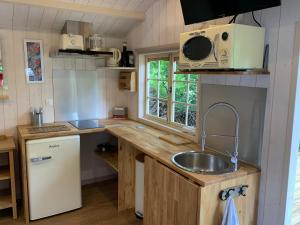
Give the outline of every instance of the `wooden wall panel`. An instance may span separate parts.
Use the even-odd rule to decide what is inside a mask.
[[[262,169],[259,208],[258,224],[283,224],[286,211],[286,193],[290,156],[289,137],[285,134],[288,128],[288,112],[289,104],[293,104],[290,100],[290,90],[291,76],[297,76],[291,73],[294,31],[296,22],[300,21],[299,11],[300,5],[299,0],[284,0],[281,7],[277,7],[264,10],[255,13],[256,17],[266,29],[266,41],[270,46],[269,69],[271,73],[267,99],[267,103],[262,157]],[[179,35],[179,33],[206,27],[210,24],[223,24],[228,22],[228,18],[211,21],[203,23],[186,26],[183,25],[183,21],[180,3],[178,2],[173,16],[176,21],[177,27],[170,30],[165,20],[154,25],[153,34],[161,38],[154,38],[153,43],[145,43],[141,41],[144,34],[140,32],[148,22],[144,22],[130,32],[127,37],[130,45],[133,49],[138,48],[144,48],[169,44],[165,40],[165,35]],[[154,14],[152,19],[154,23],[158,23],[157,18],[158,14],[164,16],[168,11],[165,6],[166,1],[168,2],[173,0],[159,0],[153,4]],[[237,21],[240,23],[253,24],[250,13],[238,17]],[[159,28],[159,34],[155,33],[158,26]],[[179,39],[174,39],[178,43]],[[291,196],[288,197],[292,201]],[[279,164],[277,162],[284,162]]]
[[[15,128],[17,124],[26,124],[30,123],[30,113],[31,107],[36,107],[43,106],[45,110],[44,117],[45,122],[54,122],[54,108],[52,104],[53,98],[53,90],[52,73],[53,68],[60,69],[65,69],[69,61],[67,60],[55,60],[49,57],[49,52],[53,49],[58,48],[59,40],[59,35],[55,33],[35,32],[8,30],[3,30],[0,30],[0,36],[2,47],[2,54],[5,71],[5,76],[8,80],[8,88],[9,100],[5,101],[0,101],[0,134],[12,135],[16,136],[16,130]],[[130,92],[123,92],[118,90],[118,72],[105,70],[98,72],[100,86],[102,90],[98,93],[104,93],[101,102],[103,109],[101,113],[104,119],[111,115],[112,106],[121,105],[129,106],[130,102]],[[27,84],[26,81],[24,65],[25,65],[24,54],[24,39],[37,39],[43,41],[44,57],[44,66],[45,82],[41,84]],[[89,60],[74,61],[70,69],[79,69],[95,70],[97,62]],[[122,40],[117,38],[112,38],[105,41],[105,47],[116,47],[121,48],[122,44]]]

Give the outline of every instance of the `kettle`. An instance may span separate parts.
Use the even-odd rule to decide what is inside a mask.
[[[107,60],[106,65],[109,67],[118,67],[119,65],[119,63],[121,59],[121,51],[119,49],[115,48],[111,48],[110,47],[109,52],[112,52],[113,54],[113,56],[112,57],[108,57]]]

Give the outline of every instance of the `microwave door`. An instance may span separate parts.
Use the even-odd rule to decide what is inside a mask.
[[[184,57],[191,61],[201,61],[209,57],[213,50],[213,44],[209,38],[199,35],[201,36],[196,36],[191,38],[185,42],[182,49]]]
[[[214,43],[213,47],[214,49],[214,58],[217,63],[218,61],[219,46],[219,41],[220,35],[218,34],[216,34],[214,39]]]

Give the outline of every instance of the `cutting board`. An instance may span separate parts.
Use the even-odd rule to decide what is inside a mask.
[[[193,142],[192,140],[186,139],[177,135],[169,134],[161,136],[159,138],[171,144],[176,145],[180,145],[189,144]]]

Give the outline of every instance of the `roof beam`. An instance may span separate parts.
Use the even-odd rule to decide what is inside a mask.
[[[75,11],[85,13],[92,13],[99,14],[116,17],[139,20],[144,20],[146,15],[142,12],[138,11],[134,11],[122,10],[110,8],[87,5],[82,4],[65,2],[56,0],[0,0],[0,2],[4,2],[16,4],[22,4],[26,5],[42,7],[59,9]]]

